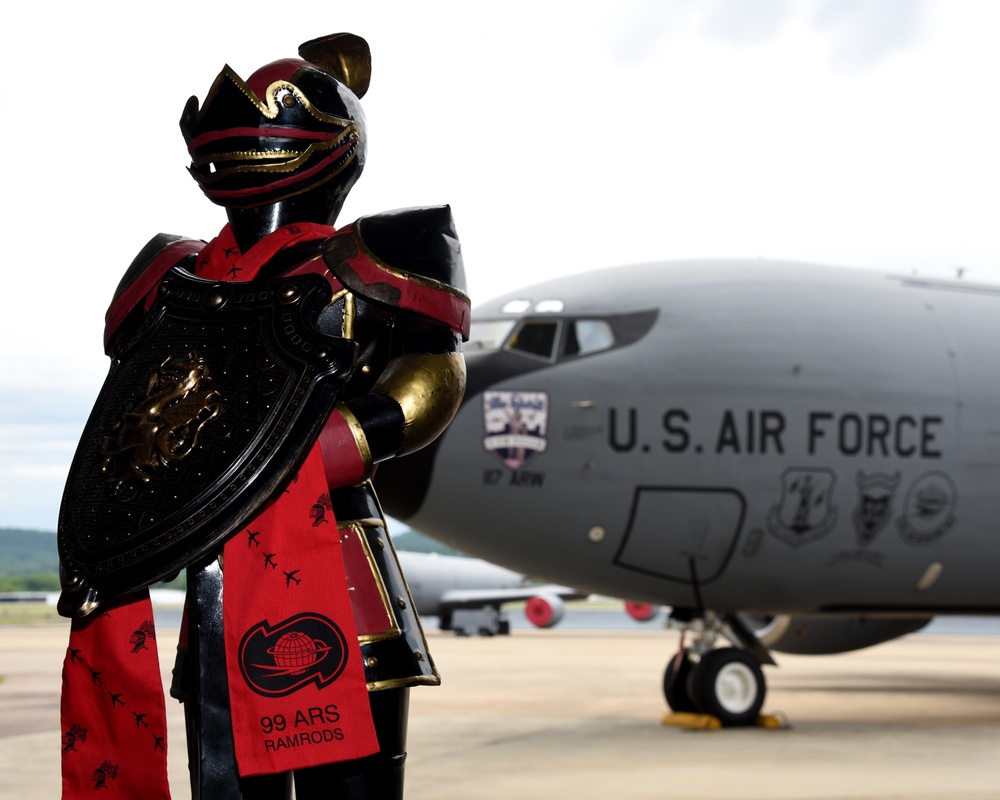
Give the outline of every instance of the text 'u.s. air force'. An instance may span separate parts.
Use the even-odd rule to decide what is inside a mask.
[[[845,456],[937,459],[942,457],[944,417],[936,415],[875,413],[871,412],[839,412],[820,410],[789,414],[779,410],[755,409],[741,410],[725,409],[706,427],[705,413],[681,408],[666,408],[659,421],[658,439],[643,442],[640,431],[646,429],[641,423],[638,408],[610,408],[608,424],[609,445],[615,452],[630,452],[637,449],[647,452],[657,448],[676,454],[691,452],[720,454],[777,455],[786,454],[792,441],[808,455],[839,454]]]

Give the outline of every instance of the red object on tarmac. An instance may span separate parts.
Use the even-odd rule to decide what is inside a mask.
[[[549,596],[537,595],[528,600],[525,607],[525,616],[535,627],[546,628],[552,627],[562,620],[564,613],[564,605],[558,596]]]
[[[655,605],[631,601],[625,601],[624,605],[626,613],[632,618],[638,621],[643,622],[650,621],[656,614],[658,609]]]

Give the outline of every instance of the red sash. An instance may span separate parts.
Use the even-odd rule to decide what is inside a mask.
[[[378,750],[335,520],[329,505],[329,490],[318,445],[314,446],[295,479],[242,533],[225,544],[223,563],[223,624],[236,757],[241,776],[267,774],[363,757]],[[251,280],[276,253],[292,244],[333,235],[332,227],[307,224],[283,226],[241,255],[228,226],[205,249],[198,260],[197,274],[203,278]]]
[[[200,277],[213,280],[251,281],[263,266],[280,251],[292,245],[332,236],[336,231],[334,227],[312,223],[301,223],[283,226],[259,241],[244,254],[239,249],[229,225],[224,226],[219,235],[204,247],[197,259],[195,273]]]
[[[108,789],[107,797],[169,799],[166,768],[166,717],[149,593],[145,590],[92,617],[73,621],[69,646],[63,668],[63,689],[61,706],[63,798],[95,797],[94,791]]]
[[[379,750],[372,717],[336,524],[328,507],[329,495],[319,448],[317,444],[284,494],[271,503],[245,532],[226,543],[223,561],[223,603],[227,669],[236,756],[241,776],[287,771],[367,756]]]

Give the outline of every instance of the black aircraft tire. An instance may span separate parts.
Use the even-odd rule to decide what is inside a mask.
[[[715,716],[727,727],[751,725],[755,722],[763,705],[766,693],[766,682],[758,661],[748,653],[736,648],[720,648],[706,653],[692,669],[688,682],[688,690],[698,711]]]
[[[675,712],[695,712],[697,709],[688,691],[688,682],[693,665],[689,656],[689,651],[685,649],[673,657],[668,663],[664,672],[663,691],[668,707]]]

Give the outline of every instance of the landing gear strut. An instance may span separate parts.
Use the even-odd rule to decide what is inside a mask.
[[[663,687],[667,703],[674,712],[695,712],[714,716],[725,726],[751,725],[757,721],[766,695],[766,684],[760,663],[775,664],[767,651],[750,631],[735,617],[723,618],[710,614],[694,618],[675,611],[668,625],[682,629],[681,648],[666,666]],[[745,649],[734,647],[714,648],[720,635],[741,644]],[[694,641],[689,648],[684,646],[684,636],[690,631],[694,632]]]

